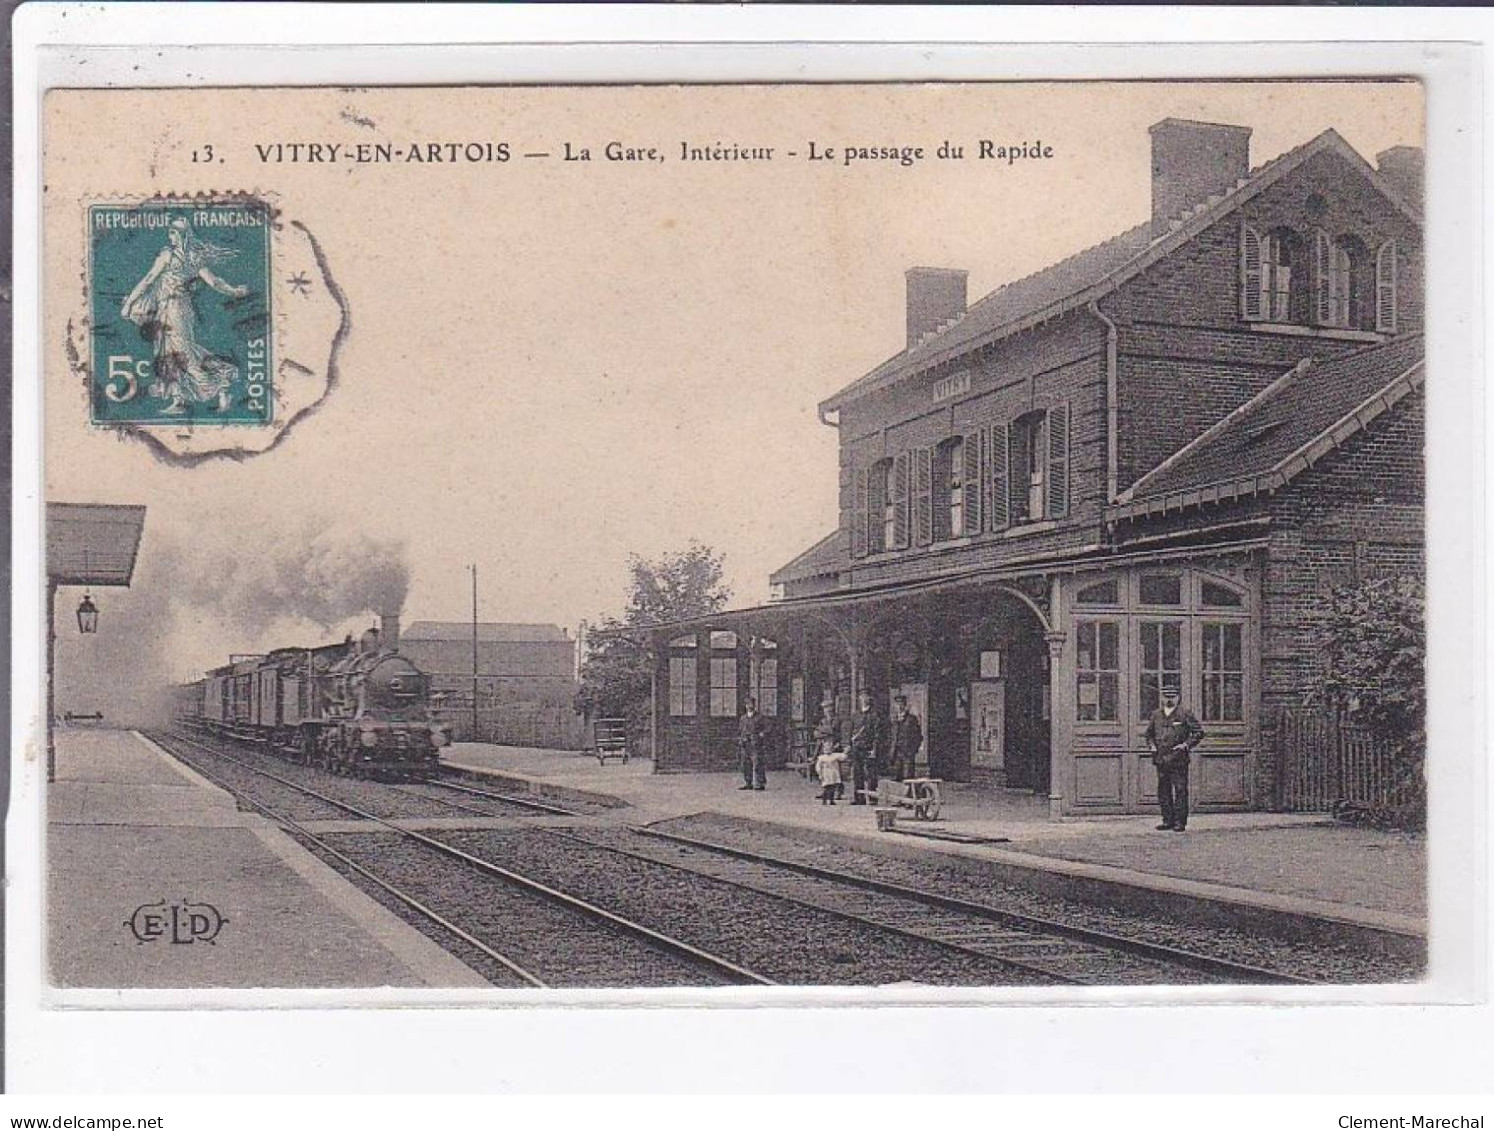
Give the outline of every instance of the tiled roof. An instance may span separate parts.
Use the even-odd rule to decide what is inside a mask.
[[[770,584],[780,584],[838,573],[847,563],[840,531],[836,529],[770,575]]]
[[[835,410],[842,403],[959,356],[982,345],[1056,317],[1096,299],[1177,248],[1316,155],[1328,149],[1345,157],[1395,206],[1416,223],[1421,223],[1420,214],[1335,131],[1331,129],[1259,166],[1224,193],[1213,195],[1169,222],[1167,232],[1154,236],[1150,220],[1036,273],[1007,284],[979,299],[962,315],[887,360],[819,405],[821,413]]]
[[[1383,413],[1422,382],[1424,342],[1418,334],[1397,338],[1315,365],[1303,362],[1178,451],[1120,495],[1116,515],[1123,517],[1276,489]]]
[[[492,622],[478,622],[477,631],[479,641],[513,643],[566,642],[568,638],[564,629],[552,624],[535,624]],[[471,642],[474,626],[469,622],[440,622],[414,621],[401,631],[402,641]]]

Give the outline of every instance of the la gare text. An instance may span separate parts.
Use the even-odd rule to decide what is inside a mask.
[[[597,144],[566,141],[553,148],[540,145],[525,148],[507,141],[413,141],[406,143],[275,142],[253,145],[260,164],[401,164],[440,165],[505,164],[516,160],[579,163],[662,164],[671,159],[686,163],[766,163],[792,161],[849,167],[881,164],[908,167],[927,161],[975,160],[1011,164],[1054,159],[1054,147],[1039,140],[1014,142],[978,139],[968,143],[944,140],[934,145],[850,144],[810,141],[795,147],[717,141],[698,143],[683,141],[669,147],[610,140]]]

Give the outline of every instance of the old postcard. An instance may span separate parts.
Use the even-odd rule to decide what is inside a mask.
[[[1414,78],[1349,81],[49,89],[41,105],[45,687],[43,955],[52,1004],[328,1001],[344,1003],[808,1000],[773,995],[839,986],[825,1001],[1047,1001],[1152,989],[1182,1001],[1422,985],[1428,975],[1426,581],[1425,89]]]

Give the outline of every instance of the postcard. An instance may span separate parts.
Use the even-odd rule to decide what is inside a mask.
[[[38,725],[14,760],[14,803],[38,830],[36,901],[7,908],[35,923],[42,1012],[301,1010],[504,1008],[546,1025],[554,1008],[1034,1006],[1467,1000],[1462,941],[1428,863],[1446,862],[1446,732],[1435,725],[1439,535],[1450,505],[1429,415],[1465,393],[1433,282],[1446,267],[1426,168],[1435,91],[1413,72],[1258,79],[834,81],[282,83],[79,81],[76,69],[38,94],[38,387]]]

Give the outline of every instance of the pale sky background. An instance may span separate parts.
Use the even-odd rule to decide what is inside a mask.
[[[325,638],[340,630],[213,605],[203,579],[231,585],[246,563],[293,559],[309,542],[400,541],[411,579],[404,620],[469,617],[468,562],[478,562],[482,619],[576,624],[622,608],[629,553],[653,557],[697,539],[723,552],[737,606],[766,600],[768,574],[835,527],[837,434],[817,421],[814,405],[904,345],[904,269],[915,264],[967,268],[972,298],[1111,236],[1150,215],[1148,125],[1168,116],[1250,125],[1257,165],[1333,126],[1366,158],[1394,144],[1422,144],[1422,90],[1413,83],[1314,84],[1003,84],[792,87],[54,92],[46,102],[47,485],[52,500],[144,503],[150,508],[136,589],[96,593],[112,645],[64,637],[59,670],[97,677],[152,630],[171,676],[181,678],[236,652]],[[67,366],[65,322],[82,312],[82,198],[214,189],[267,190],[317,237],[352,310],[352,332],[340,355],[342,386],[275,451],[241,462],[169,467],[143,446],[89,425],[86,398]],[[509,141],[515,153],[589,146],[591,164],[515,159],[503,165],[262,165],[255,142]],[[812,165],[802,158],[809,140],[824,145],[923,145],[922,164]],[[773,163],[682,164],[679,143],[774,145]],[[1052,145],[1054,159],[1010,165],[972,159],[978,138]],[[610,139],[664,150],[663,164],[608,164],[600,149]],[[207,141],[226,159],[205,175],[188,153]],[[943,139],[966,146],[964,162],[932,158]]]

